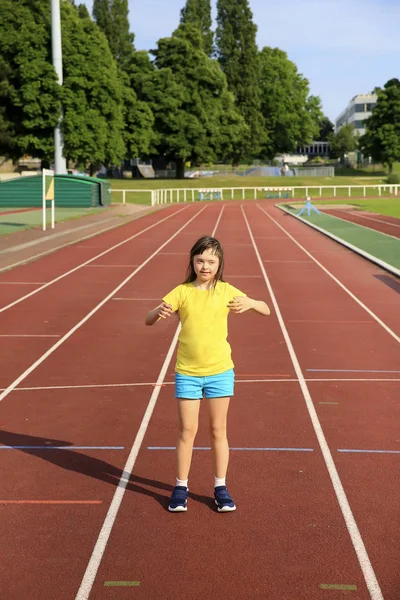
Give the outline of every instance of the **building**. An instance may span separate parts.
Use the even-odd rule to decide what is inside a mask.
[[[364,121],[371,116],[372,111],[376,104],[377,100],[377,95],[375,94],[356,95],[350,102],[344,111],[340,114],[335,123],[335,132],[337,133],[341,127],[347,124],[350,124],[354,125],[355,133],[361,136],[366,132],[364,125]]]
[[[309,144],[305,146],[299,147],[297,150],[298,154],[307,156],[309,160],[310,159],[317,156],[328,158],[329,156],[329,142],[323,141],[314,141]]]

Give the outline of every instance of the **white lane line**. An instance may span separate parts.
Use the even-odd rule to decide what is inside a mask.
[[[64,390],[110,388],[139,387],[153,387],[158,384],[155,382],[130,382],[126,383],[91,384],[75,385],[47,386],[23,387],[16,387],[14,391],[45,391]],[[305,382],[312,383],[316,382],[319,383],[345,383],[349,382],[366,383],[375,382],[382,383],[399,382],[400,378],[311,378],[309,379],[305,378]],[[236,379],[235,384],[246,383],[298,383],[298,378],[294,379],[244,379],[242,380]],[[164,381],[163,386],[175,385],[173,381]],[[4,391],[7,388],[0,388],[0,391]]]
[[[0,402],[12,391],[32,372],[50,356],[59,347],[68,339],[100,309],[105,304],[111,299],[113,295],[121,289],[145,266],[156,256],[160,249],[164,248],[171,241],[196,218],[208,207],[205,206],[181,227],[149,257],[136,269],[127,277],[105,298],[98,304],[82,319],[72,328],[56,343],[27,369],[11,384],[0,394]]]
[[[123,264],[117,265],[108,265],[102,264],[98,265],[94,264],[89,264],[91,265],[86,265],[87,268],[120,268],[118,267],[125,268],[134,268],[138,266],[139,265],[121,265]]]
[[[183,211],[189,207],[184,207],[150,226],[145,228],[133,235],[92,258],[82,263],[77,266],[45,284],[20,298],[5,306],[0,309],[0,313],[5,311],[53,284],[82,268],[119,247],[127,243],[146,232],[150,230]]]
[[[87,600],[91,591],[94,582],[110,535],[115,521],[127,486],[132,472],[152,415],[162,386],[175,350],[181,328],[181,324],[179,324],[176,331],[161,369],[158,377],[156,386],[152,393],[145,413],[128,458],[105,519],[94,548],[77,594],[75,600]],[[215,234],[224,210],[224,205],[220,213],[213,231],[211,235]]]
[[[300,386],[312,424],[337,498],[341,510],[367,586],[372,600],[383,600],[383,596],[361,535],[342,484],[315,408],[310,393],[289,335],[273,290],[268,277],[251,229],[242,205],[242,211],[253,246],[271,298],[280,327],[288,349],[293,366],[299,381]]]
[[[258,204],[257,203],[258,208],[284,232],[304,253],[311,257],[314,262],[332,279],[360,306],[371,316],[373,317],[378,324],[382,327],[400,344],[400,337],[388,326],[370,309],[337,278],[325,267],[308,251],[285,229]]]
[[[394,227],[399,227],[400,229],[400,224],[394,224],[396,223],[386,221],[381,219],[377,219],[372,217],[366,216],[357,212],[358,211],[350,211],[350,214],[369,220],[384,224],[393,226]]]
[[[60,335],[34,334],[0,334],[1,338],[5,337],[10,338],[58,338],[62,337]]]

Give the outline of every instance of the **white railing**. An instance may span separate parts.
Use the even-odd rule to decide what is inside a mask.
[[[134,201],[153,205],[200,201],[208,198],[222,200],[236,200],[274,198],[294,198],[303,199],[309,196],[314,198],[345,197],[367,197],[367,191],[373,191],[368,195],[373,196],[387,194],[398,196],[400,184],[383,184],[381,185],[345,185],[311,186],[275,187],[232,187],[210,188],[171,188],[147,190],[131,189],[111,189],[112,194],[122,194],[122,203],[129,202],[129,195],[134,195]],[[340,193],[346,189],[346,193]]]

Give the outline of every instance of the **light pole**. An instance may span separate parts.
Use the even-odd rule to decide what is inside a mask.
[[[57,74],[60,87],[63,83],[62,54],[61,23],[60,12],[60,0],[51,0],[52,43],[52,51],[53,65]],[[67,172],[66,165],[66,161],[63,155],[63,135],[61,129],[61,125],[63,117],[63,111],[62,108],[59,122],[54,131],[55,152],[54,165],[55,174],[64,174]]]

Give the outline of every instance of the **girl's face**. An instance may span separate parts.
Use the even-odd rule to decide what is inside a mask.
[[[197,281],[204,283],[213,280],[217,272],[219,265],[219,257],[214,253],[212,249],[207,249],[201,254],[193,256],[193,266],[197,277]]]

